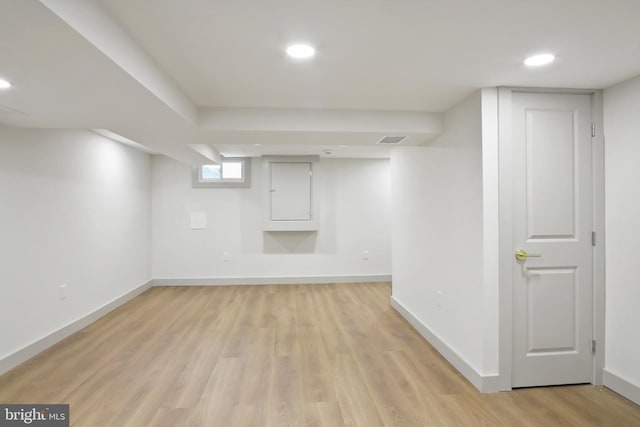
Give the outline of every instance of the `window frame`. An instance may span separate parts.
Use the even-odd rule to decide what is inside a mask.
[[[220,163],[221,168],[224,163],[241,163],[242,173],[242,178],[223,178],[211,180],[212,179],[202,179],[202,168],[209,164],[200,164],[192,167],[192,188],[249,188],[251,185],[251,158],[239,157],[222,157]]]

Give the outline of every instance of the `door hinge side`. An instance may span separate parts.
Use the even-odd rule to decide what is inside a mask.
[[[596,232],[594,231],[592,231],[591,236],[591,242],[592,246],[596,247]]]
[[[596,340],[592,340],[591,344],[591,348],[592,354],[595,354],[596,352]]]
[[[596,127],[595,123],[592,122],[591,127],[591,136],[594,137],[596,136]]]

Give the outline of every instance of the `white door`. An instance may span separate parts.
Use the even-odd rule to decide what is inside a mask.
[[[312,208],[311,203],[311,163],[305,162],[270,162],[271,184],[271,221],[310,221]]]
[[[592,382],[592,242],[591,95],[513,93],[512,105],[513,123],[513,189],[514,211],[513,250],[513,359],[512,386],[517,387],[562,384],[588,383]],[[521,260],[515,259],[516,250],[526,251],[530,256]]]

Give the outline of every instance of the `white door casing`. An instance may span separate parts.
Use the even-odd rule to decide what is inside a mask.
[[[518,261],[513,257],[513,322],[512,387],[592,382],[592,355],[591,351],[593,312],[592,301],[592,208],[591,95],[567,94],[516,93],[512,94],[513,212],[513,251],[523,249],[530,254],[541,256]]]

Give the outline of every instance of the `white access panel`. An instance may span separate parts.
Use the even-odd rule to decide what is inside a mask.
[[[312,163],[308,162],[270,162],[270,185],[271,213],[270,217],[271,221],[311,221],[313,209],[312,202]]]

